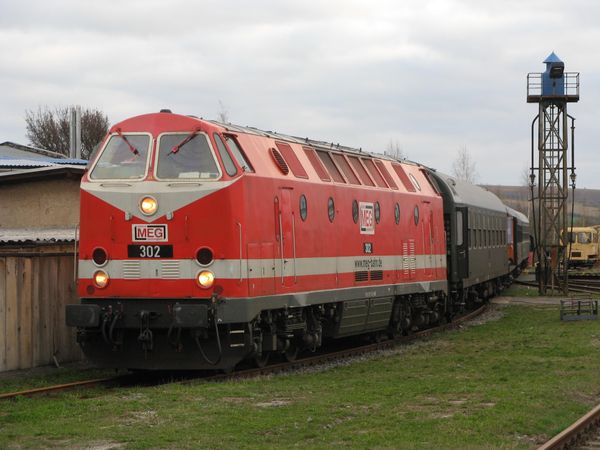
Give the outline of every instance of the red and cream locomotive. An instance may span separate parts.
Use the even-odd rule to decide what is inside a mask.
[[[294,359],[299,351],[317,349],[330,339],[368,333],[402,334],[449,318],[468,303],[490,296],[505,283],[510,268],[499,236],[493,245],[502,248],[502,259],[469,282],[460,272],[461,259],[449,256],[468,240],[468,207],[459,202],[461,183],[419,165],[320,142],[174,114],[167,110],[125,120],[113,126],[82,180],[78,288],[82,303],[66,307],[67,325],[77,327],[77,337],[87,358],[101,366],[140,369],[230,369],[246,358],[262,366],[272,354]],[[495,202],[489,217],[502,215]],[[459,224],[457,208],[466,208]]]

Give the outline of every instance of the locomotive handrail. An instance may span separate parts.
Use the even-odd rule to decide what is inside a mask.
[[[243,253],[242,232],[242,226],[240,222],[236,222],[239,230],[239,259],[240,263],[239,267],[240,275],[240,285],[243,281]]]
[[[282,216],[280,208],[279,210],[278,216],[279,218],[279,224],[280,246],[281,266],[280,271],[281,269],[281,281],[282,287],[284,284],[284,270],[285,266],[284,253],[284,239],[282,223]]]
[[[79,229],[79,224],[76,225],[75,231],[74,252],[74,263],[73,272],[75,285],[77,285],[78,275],[78,251]]]
[[[293,211],[292,214],[292,234],[293,254],[293,261],[294,279],[294,283],[298,282],[297,281],[296,260],[296,247],[295,226],[295,215]]]

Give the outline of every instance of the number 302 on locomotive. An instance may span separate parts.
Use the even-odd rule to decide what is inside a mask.
[[[173,258],[173,245],[165,245],[149,244],[137,245],[128,245],[128,258]]]

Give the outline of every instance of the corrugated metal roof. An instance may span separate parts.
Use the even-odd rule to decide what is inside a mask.
[[[29,158],[31,159],[48,157],[61,158],[59,159],[66,158],[63,154],[30,146],[19,144],[7,141],[0,144],[0,155],[19,158]]]
[[[85,170],[85,167],[80,165],[50,165],[52,166],[38,167],[24,167],[4,168],[4,170],[0,170],[0,184],[28,180],[56,177],[81,177]]]
[[[26,159],[4,158],[0,157],[0,167],[47,167],[54,166],[57,164],[41,159]]]
[[[0,245],[4,244],[51,243],[74,242],[76,237],[76,228],[0,228]]]
[[[59,159],[47,157],[32,159],[18,158],[4,157],[0,157],[0,167],[43,167],[60,166],[69,165],[86,166],[88,161],[79,159]]]

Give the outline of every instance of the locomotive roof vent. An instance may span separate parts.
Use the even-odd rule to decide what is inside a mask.
[[[161,108],[160,113],[171,113],[173,112],[169,109],[162,109]]]
[[[275,163],[279,169],[284,175],[288,174],[290,170],[285,160],[281,154],[278,150],[274,148],[270,148],[270,152],[273,159]]]

